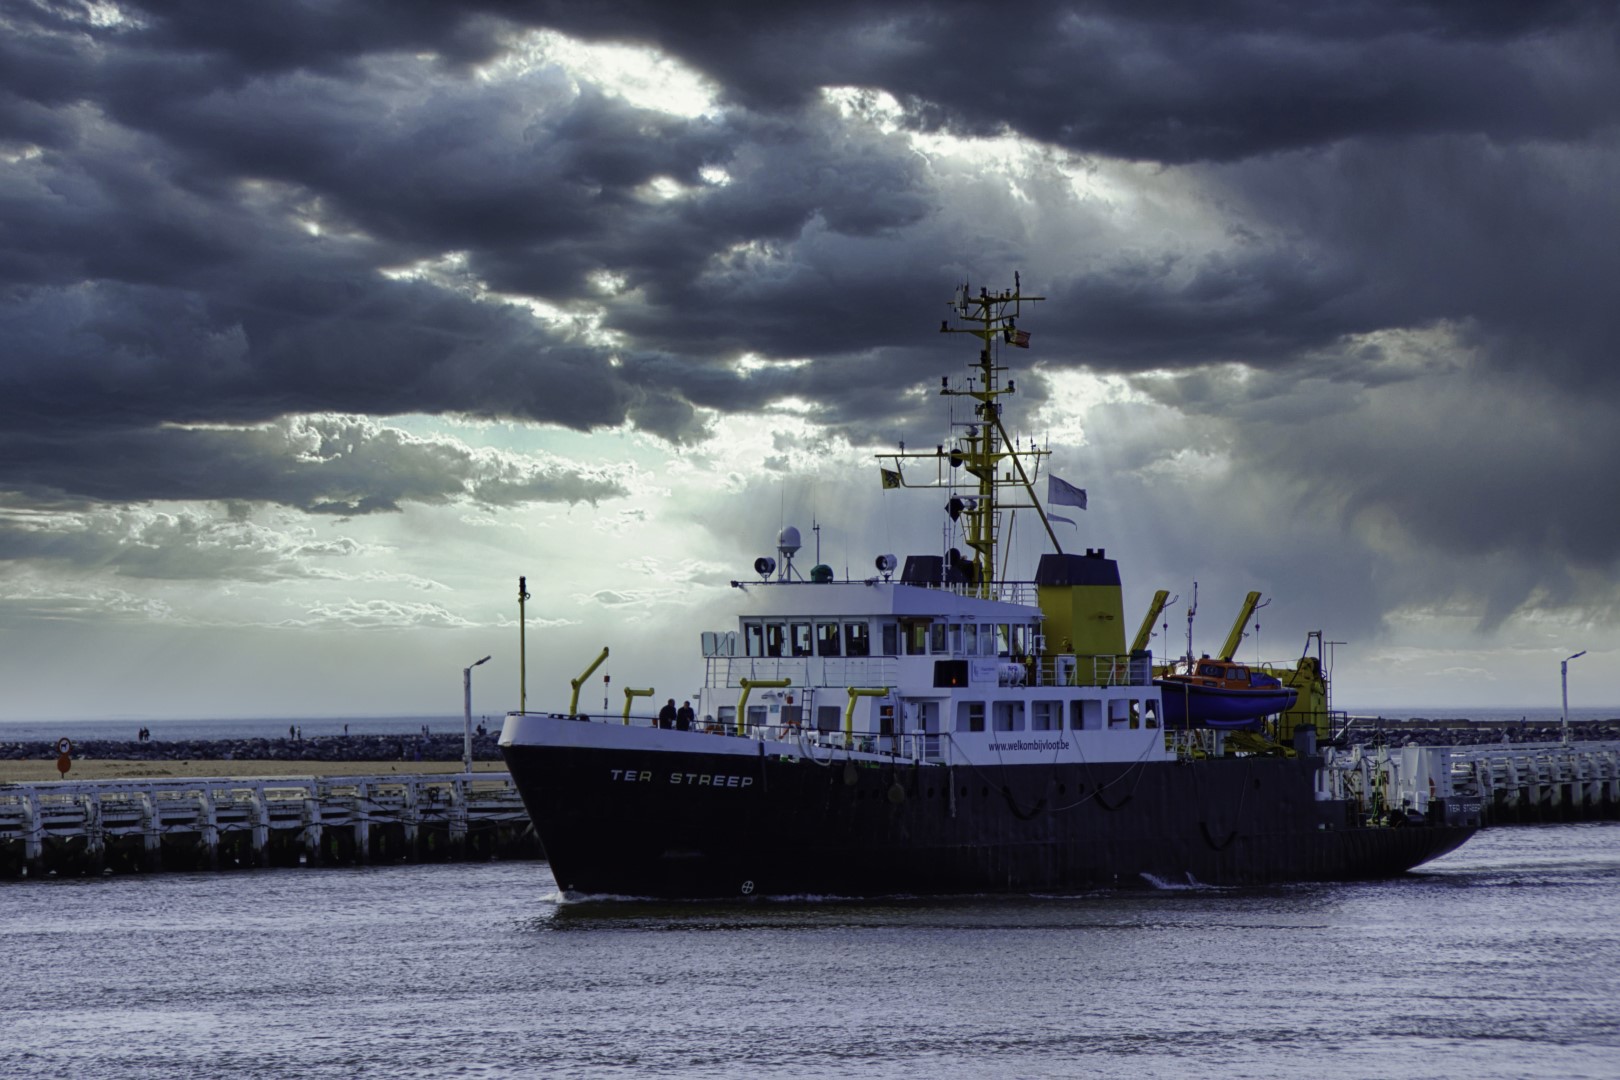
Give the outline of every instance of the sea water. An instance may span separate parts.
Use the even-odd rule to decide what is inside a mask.
[[[560,903],[545,863],[501,863],[39,880],[0,885],[0,1069],[9,1077],[693,1076],[704,1077],[1266,1077],[1401,1078],[1620,1077],[1620,824],[1488,829],[1456,852],[1411,874],[1380,882],[1245,889],[1144,889],[1013,899],[745,904]]]

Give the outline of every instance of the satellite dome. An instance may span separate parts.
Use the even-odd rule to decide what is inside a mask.
[[[785,555],[790,556],[798,551],[801,545],[801,539],[799,531],[796,527],[788,526],[780,531],[778,541],[778,550]]]

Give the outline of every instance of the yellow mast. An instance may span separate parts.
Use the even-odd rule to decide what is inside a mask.
[[[963,518],[964,541],[972,554],[970,592],[983,597],[993,596],[997,577],[996,551],[1001,538],[1002,510],[1035,508],[1056,551],[1062,551],[1021,457],[1040,458],[1050,452],[1033,448],[1020,452],[1002,424],[999,397],[1016,392],[1013,380],[1003,378],[1008,369],[997,362],[995,345],[1004,343],[1027,348],[1029,335],[1016,326],[1023,302],[1041,301],[1044,297],[1022,295],[1017,273],[1013,290],[991,293],[984,288],[972,296],[967,285],[959,286],[951,307],[962,326],[952,326],[950,320],[941,321],[941,333],[971,334],[982,341],[978,361],[965,384],[953,386],[949,377],[942,379],[941,395],[973,398],[973,419],[963,424],[966,433],[955,438],[948,452],[942,444],[933,453],[901,451],[877,455],[895,463],[895,478],[884,481],[890,486],[919,487],[954,487],[943,466],[964,469],[976,479],[976,494],[965,499],[953,498],[948,508],[953,518]],[[903,479],[902,460],[932,458],[941,463],[933,484],[909,484]],[[1028,495],[1028,502],[1012,502],[998,495],[999,487],[1021,486]],[[1011,470],[1003,472],[1002,463],[1011,463]]]

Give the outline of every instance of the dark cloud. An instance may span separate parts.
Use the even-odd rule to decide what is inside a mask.
[[[705,438],[709,412],[753,412],[792,397],[832,436],[887,442],[936,412],[930,390],[962,357],[930,334],[956,281],[1001,285],[1014,268],[1051,300],[1028,321],[1046,371],[1164,372],[1152,393],[1226,433],[1235,467],[1262,470],[1296,494],[1283,513],[1317,513],[1347,532],[1387,518],[1406,546],[1530,560],[1519,590],[1573,598],[1580,587],[1564,567],[1603,568],[1620,548],[1607,508],[1620,504],[1608,461],[1620,323],[1609,293],[1617,276],[1620,22],[1611,3],[1033,3],[997,16],[971,4],[356,3],[145,4],[20,6],[0,17],[0,483],[33,507],[193,499],[283,504],[314,513],[359,514],[415,502],[595,501],[624,494],[620,481],[585,467],[497,461],[328,414],[504,417],[583,430],[630,425],[682,444]],[[699,117],[641,106],[551,60],[522,65],[523,32],[537,27],[595,41],[649,44],[710,78],[722,107]],[[915,133],[1025,137],[1045,145],[1045,160],[1008,162],[1003,143],[982,143],[979,172],[912,143]],[[1501,487],[1534,489],[1526,514],[1500,521],[1492,497]],[[1089,169],[1139,193],[1134,202],[1070,182]],[[875,117],[850,116],[826,89],[852,87]],[[1440,341],[1418,364],[1389,339]],[[1507,584],[1483,588],[1496,612],[1515,602]],[[1048,384],[1032,376],[1021,387],[1038,404]]]
[[[684,5],[541,3],[516,9],[522,16],[586,36],[651,42],[708,72],[738,101],[765,108],[806,100],[822,85],[882,86],[908,103],[915,123],[975,132],[1008,128],[1082,152],[1158,162],[1229,160],[1358,137],[1477,131],[1499,138],[1582,138],[1616,121],[1620,86],[1613,59],[1615,13],[1607,2],[1576,2],[1539,5],[1364,2],[1322,6],[1266,0],[1233,4],[1115,2],[1025,3],[997,18],[970,3],[786,5],[766,12],[729,2]]]
[[[432,505],[465,500],[498,507],[530,502],[594,502],[627,494],[623,481],[608,470],[559,460],[471,449],[456,441],[415,437],[366,419],[349,416],[305,416],[259,427],[162,427],[129,431],[0,437],[0,456],[15,500],[38,506],[72,507],[76,499],[107,503],[234,500],[280,504],[315,513],[346,515],[398,510],[405,503]]]

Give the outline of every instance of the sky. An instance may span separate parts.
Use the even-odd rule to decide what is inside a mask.
[[[698,632],[734,625],[738,580],[791,524],[838,574],[868,575],[875,554],[937,552],[947,540],[938,493],[882,490],[874,453],[944,441],[949,413],[938,379],[966,374],[973,340],[937,333],[956,286],[1010,287],[1047,297],[1022,317],[1010,426],[1050,447],[1052,471],[1089,492],[1089,506],[1058,539],[1119,558],[1132,629],[1157,588],[1176,596],[1151,647],[1179,654],[1197,581],[1196,649],[1217,649],[1249,589],[1268,597],[1238,657],[1286,661],[1318,630],[1332,643],[1337,708],[1557,706],[1565,656],[1572,707],[1620,705],[1620,19],[1612,3],[1354,0],[1320,3],[783,3],[15,0],[0,10],[0,719],[458,714],[464,667],[476,660],[474,712],[554,707],[604,644],[613,683],[683,697],[703,682]],[[519,674],[518,576],[527,577],[527,672]],[[1032,569],[1040,538],[1025,531],[1013,567]]]

